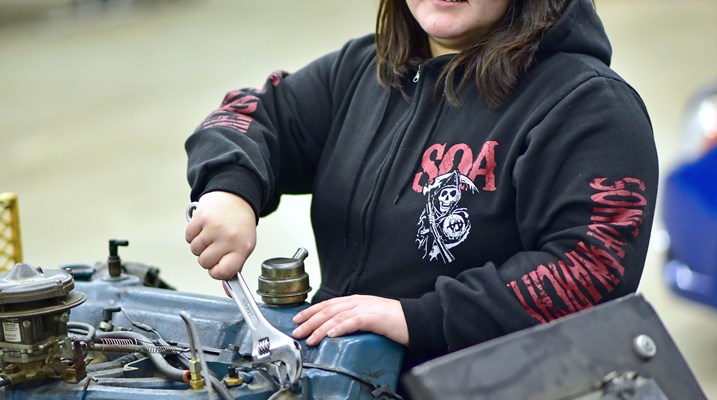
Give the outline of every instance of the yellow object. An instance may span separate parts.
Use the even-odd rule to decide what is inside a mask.
[[[0,193],[0,271],[7,271],[13,267],[16,263],[22,262],[22,247],[21,243],[19,215],[17,195],[13,193]]]
[[[189,366],[190,376],[189,385],[192,390],[200,390],[204,388],[204,380],[201,374],[201,367],[199,359],[192,358],[189,362]]]
[[[234,378],[228,377],[224,377],[223,381],[227,387],[233,387],[241,385],[244,381],[243,377],[239,376]]]

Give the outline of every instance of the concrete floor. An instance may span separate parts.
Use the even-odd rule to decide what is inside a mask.
[[[164,278],[182,290],[219,295],[222,289],[199,268],[183,239],[184,209],[188,201],[183,141],[230,88],[262,85],[265,77],[275,69],[292,70],[358,36],[373,30],[375,1],[239,1],[118,1],[116,7],[98,8],[84,0],[79,8],[62,7],[63,1],[0,0],[0,190],[19,193],[25,261],[48,269],[66,263],[92,263],[106,258],[108,238],[129,239],[130,247],[121,249],[123,259],[161,266]],[[680,133],[683,104],[694,90],[717,75],[717,2],[710,0],[597,0],[597,4],[614,46],[614,68],[642,94],[652,115],[664,175],[679,159]],[[717,398],[717,311],[677,298],[666,289],[660,277],[663,258],[658,220],[640,291],[653,304],[693,369],[708,397]],[[308,197],[285,198],[281,210],[260,223],[259,244],[245,271],[246,279],[254,288],[259,263],[266,258],[291,255],[300,245],[315,253],[307,214]],[[315,256],[306,260],[315,286],[319,285]]]

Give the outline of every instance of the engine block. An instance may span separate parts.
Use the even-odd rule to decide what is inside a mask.
[[[309,347],[302,341],[303,370],[298,389],[291,392],[283,389],[264,371],[251,368],[251,335],[231,299],[146,286],[146,272],[151,271],[156,282],[156,268],[136,263],[123,263],[121,273],[109,273],[108,262],[91,265],[67,265],[51,273],[74,276],[74,296],[83,296],[84,302],[69,311],[67,307],[61,308],[67,324],[67,336],[42,338],[46,341],[56,341],[61,348],[53,353],[58,355],[54,363],[63,363],[86,374],[73,379],[66,379],[48,374],[40,379],[25,379],[21,382],[12,381],[10,373],[18,369],[18,364],[4,361],[0,373],[4,387],[0,389],[0,398],[7,399],[90,400],[95,399],[204,399],[208,398],[235,399],[331,399],[394,398],[403,356],[403,347],[379,335],[360,334],[324,339],[319,346]],[[181,377],[175,371],[187,371],[186,355],[190,340],[186,326],[180,315],[181,310],[190,315],[197,329],[201,349],[214,381],[222,386],[221,390],[216,390]],[[295,327],[291,317],[309,305],[305,301],[297,305],[285,306],[260,305],[260,310],[271,324],[288,335]],[[4,353],[16,351],[11,344],[1,348]],[[35,369],[41,371],[48,368],[35,362]],[[144,271],[133,274],[126,271]]]

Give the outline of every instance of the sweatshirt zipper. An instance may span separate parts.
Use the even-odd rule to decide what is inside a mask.
[[[369,244],[367,238],[372,226],[372,221],[369,214],[373,214],[371,208],[376,199],[378,193],[384,184],[389,164],[392,163],[396,155],[399,143],[402,142],[401,137],[406,133],[411,122],[417,111],[419,101],[422,89],[423,83],[420,79],[421,66],[419,65],[417,72],[411,81],[417,84],[409,110],[402,123],[399,129],[397,129],[391,141],[387,156],[380,165],[376,182],[368,196],[368,200],[362,210],[359,219],[362,223],[362,228],[360,235],[361,250],[359,254],[359,264],[357,269],[347,283],[344,295],[353,292],[358,281],[363,272],[368,254]]]

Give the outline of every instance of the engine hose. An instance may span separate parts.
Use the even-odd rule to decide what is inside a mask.
[[[147,355],[153,363],[157,370],[168,378],[174,381],[184,382],[184,375],[186,370],[179,369],[174,367],[167,362],[162,355],[149,352]],[[101,338],[118,338],[135,339],[142,343],[152,343],[150,339],[140,333],[124,331],[119,331],[117,332],[96,332],[94,337]]]
[[[184,382],[184,375],[188,370],[179,369],[172,366],[160,355],[156,353],[148,353],[147,355],[153,363],[159,372],[163,374],[170,379],[176,381]],[[114,338],[127,339],[134,339],[141,343],[150,342],[148,338],[140,333],[123,331],[117,332],[97,332],[94,336],[100,339]],[[224,400],[234,400],[234,398],[226,387],[222,383],[219,379],[210,374],[207,374],[210,383],[218,395]],[[185,355],[179,355],[179,359],[186,368],[188,360]]]
[[[74,338],[77,340],[81,340],[89,343],[94,339],[96,331],[95,327],[90,324],[80,322],[76,322],[68,322],[67,325],[68,329],[83,330],[87,332],[85,336],[75,336]]]
[[[216,377],[210,373],[208,377],[210,383],[216,392],[222,400],[234,400],[234,398],[227,387]],[[187,369],[189,360],[184,354],[178,355],[178,359],[181,364]]]
[[[209,373],[207,377],[212,387],[216,392],[222,400],[234,400],[234,398],[231,394],[228,389],[219,379],[215,377],[210,374]]]

